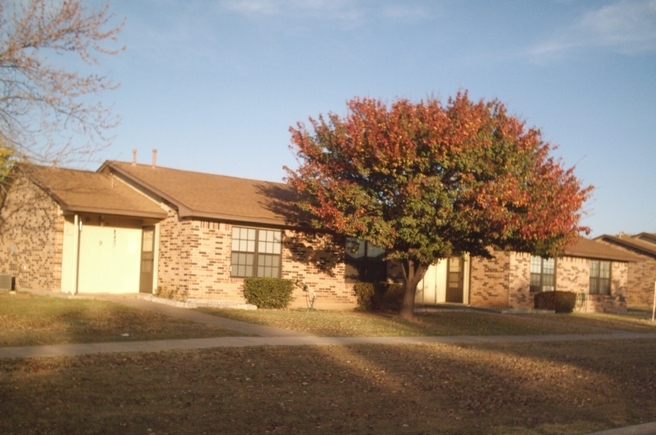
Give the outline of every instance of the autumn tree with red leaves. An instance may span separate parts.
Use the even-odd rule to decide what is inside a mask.
[[[498,100],[472,102],[466,92],[460,92],[445,105],[433,98],[415,103],[401,98],[388,105],[376,99],[356,98],[348,102],[348,114],[343,117],[333,113],[310,120],[311,131],[302,123],[290,128],[292,147],[300,161],[297,170],[287,169],[287,182],[299,195],[298,207],[310,216],[310,223],[313,227],[364,240],[385,249],[387,259],[401,261],[405,280],[405,293],[401,314],[405,319],[413,316],[416,288],[430,265],[441,259],[468,253],[474,256],[490,257],[489,248],[526,252],[547,257],[556,256],[586,228],[579,225],[582,205],[590,196],[592,187],[583,187],[571,168],[567,169],[549,154],[553,147],[542,140],[540,130],[525,127],[524,123],[508,114],[504,105]]]

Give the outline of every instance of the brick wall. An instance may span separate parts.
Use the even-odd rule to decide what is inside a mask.
[[[615,244],[602,241],[602,242],[622,251],[630,253],[639,257],[642,261],[628,263],[628,275],[626,287],[626,303],[630,306],[652,306],[654,298],[654,284],[656,281],[656,259],[638,252]]]
[[[474,305],[496,307],[533,308],[534,304],[534,294],[530,293],[530,255],[521,253],[495,251],[492,259],[472,258],[471,265],[470,303]],[[622,311],[626,309],[627,284],[629,273],[629,267],[627,263],[619,262],[611,262],[611,295],[589,295],[589,284],[590,260],[581,258],[567,257],[561,257],[556,260],[556,288],[561,291],[569,291],[578,294],[585,292],[587,303],[580,307],[582,311],[594,312],[613,311]]]
[[[356,300],[353,290],[353,283],[347,283],[345,279],[344,251],[344,244],[334,240],[331,236],[319,235],[308,237],[304,234],[292,231],[285,231],[283,238],[283,246],[282,277],[294,281],[299,281],[308,286],[310,292],[316,292],[316,298],[315,308],[355,307]],[[300,287],[296,287],[293,296],[292,306],[304,307],[306,303],[306,295]]]
[[[243,278],[230,277],[232,241],[232,225],[225,223],[191,220],[179,220],[175,211],[171,209],[166,220],[160,223],[159,237],[158,286],[163,295],[183,299],[209,299],[239,302],[243,302]],[[352,285],[345,282],[345,269],[341,253],[342,245],[333,243],[330,238],[320,237],[309,239],[292,231],[283,231],[282,262],[281,277],[306,284],[311,292],[316,293],[316,308],[323,308],[355,306],[355,298]],[[306,294],[300,286],[294,288],[292,306],[306,306]]]
[[[656,281],[656,259],[645,256],[641,256],[645,260],[640,262],[630,263],[628,265],[627,300],[627,304],[631,306],[652,306],[654,299],[654,284]]]
[[[190,238],[191,221],[182,221],[178,219],[177,212],[171,208],[167,208],[167,218],[159,223],[159,244],[157,262],[157,290],[160,295],[182,299],[186,299],[189,294],[189,276],[191,259]]]
[[[512,252],[508,254],[510,263],[509,280],[509,293],[508,306],[515,308],[528,308],[530,309],[534,307],[534,294],[530,292],[530,264],[531,254]]]
[[[626,301],[628,274],[628,264],[621,262],[611,262],[611,282],[610,295],[587,295],[588,300],[584,307],[584,311],[591,312],[619,312],[626,311]]]
[[[58,205],[38,187],[24,177],[19,177],[11,184],[0,213],[0,273],[6,273],[16,277],[16,289],[25,289],[55,291],[61,291],[61,284],[64,217],[60,214]]]
[[[590,262],[588,259],[569,257],[561,257],[556,260],[556,289],[560,291],[567,291],[577,293],[587,293],[589,288],[590,272]]]
[[[470,304],[474,305],[494,307],[507,307],[509,302],[510,262],[510,252],[495,251],[492,259],[472,257],[471,261]]]

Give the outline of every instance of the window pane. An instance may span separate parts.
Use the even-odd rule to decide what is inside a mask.
[[[251,229],[237,227],[233,227],[232,234],[233,235],[232,242],[232,247],[233,251],[250,252],[255,252],[255,230]]]
[[[599,292],[598,283],[598,279],[593,277],[590,278],[590,282],[589,293],[592,294],[598,294]]]
[[[152,252],[153,250],[154,229],[152,228],[145,228],[143,229],[142,238],[142,251],[145,252]]]
[[[552,258],[548,259],[542,259],[542,273],[544,274],[553,275],[555,271],[555,260]]]
[[[599,262],[599,276],[602,278],[610,278],[610,262],[603,261],[605,262]]]
[[[233,252],[231,256],[231,276],[241,277],[252,276],[253,272],[254,254],[237,252]]]
[[[599,261],[591,260],[590,263],[590,276],[593,277],[597,277],[599,276],[600,266]]]
[[[530,266],[531,277],[530,278],[530,292],[547,291],[553,291],[555,288],[555,259],[551,258],[545,259],[538,256],[532,256]]]
[[[232,231],[233,237],[232,243],[231,272],[232,276],[246,277],[255,275],[260,276],[275,277],[280,276],[280,255],[282,251],[281,244],[281,238],[282,232],[278,230],[267,230],[261,229],[233,227]],[[257,263],[257,270],[254,269]]]
[[[257,277],[278,277],[280,269],[280,257],[276,255],[263,255],[258,255],[258,268]]]
[[[385,250],[382,248],[376,246],[367,242],[367,256],[371,258],[374,258],[382,256],[385,254]]]
[[[258,253],[279,254],[281,251],[281,232],[272,230],[260,230],[258,240],[259,240],[258,247]]]

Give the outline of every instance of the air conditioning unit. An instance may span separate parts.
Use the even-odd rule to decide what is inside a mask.
[[[7,274],[0,274],[0,290],[14,290],[14,278],[11,276]]]

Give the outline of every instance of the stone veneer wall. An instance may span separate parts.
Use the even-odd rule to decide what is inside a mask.
[[[238,302],[243,302],[243,278],[234,278],[230,276],[232,225],[225,223],[191,220],[179,220],[175,211],[171,209],[167,218],[160,223],[158,271],[158,286],[163,294],[182,299],[209,299]],[[355,296],[353,292],[353,285],[345,282],[345,269],[338,245],[332,245],[324,240],[308,240],[293,231],[283,231],[283,244],[281,277],[306,284],[311,292],[316,292],[316,308],[355,306]],[[292,300],[292,306],[306,306],[306,294],[301,287],[295,287]]]
[[[61,283],[64,218],[61,214],[58,205],[43,191],[24,177],[19,177],[11,184],[0,213],[0,273],[6,273],[16,278],[16,289],[25,289],[61,292]]]

